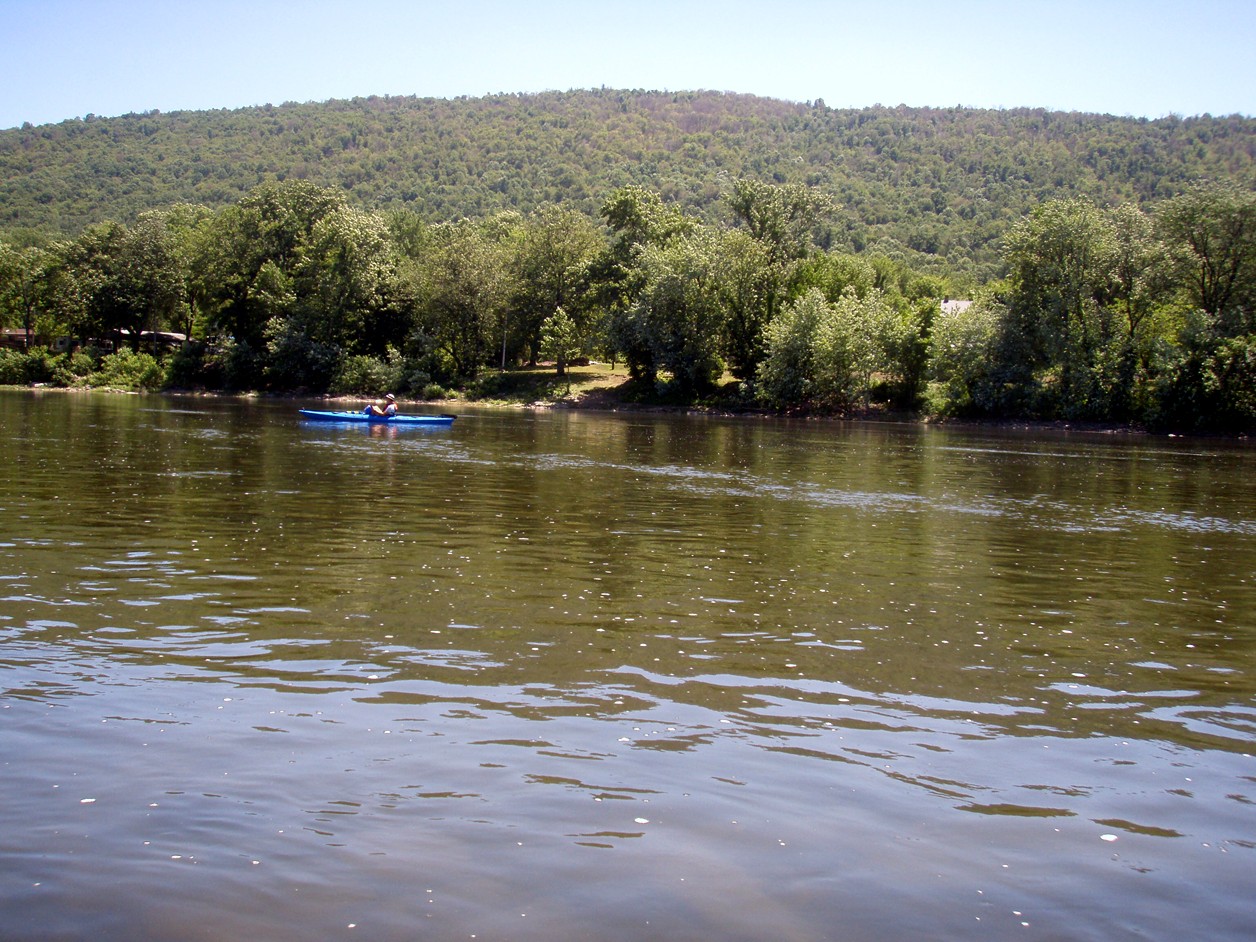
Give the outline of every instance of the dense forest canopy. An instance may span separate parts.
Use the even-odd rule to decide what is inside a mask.
[[[671,93],[603,89],[453,99],[384,97],[239,109],[93,117],[0,132],[0,232],[22,229],[73,237],[90,224],[113,220],[130,223],[143,211],[186,202],[217,208],[235,202],[264,181],[303,180],[343,191],[357,207],[377,212],[404,206],[429,224],[564,203],[595,220],[608,193],[629,184],[645,185],[704,221],[716,221],[729,180],[743,178],[813,187],[837,207],[819,244],[827,248],[891,255],[922,269],[986,281],[1000,270],[999,241],[1009,226],[1046,199],[1083,195],[1104,206],[1128,202],[1145,207],[1182,192],[1193,179],[1210,178],[1256,184],[1256,120],[1239,116],[1141,119],[1029,109],[891,108],[840,109],[711,91]]]

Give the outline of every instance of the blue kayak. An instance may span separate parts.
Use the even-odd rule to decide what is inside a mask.
[[[399,414],[391,416],[370,415],[363,412],[335,411],[324,411],[301,409],[299,414],[305,419],[322,421],[400,425],[451,425],[456,418],[452,415]]]

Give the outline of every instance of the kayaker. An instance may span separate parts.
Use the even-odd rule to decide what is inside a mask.
[[[389,393],[382,399],[370,404],[363,410],[365,414],[379,416],[385,416],[390,417],[397,414],[397,407],[394,394]]]

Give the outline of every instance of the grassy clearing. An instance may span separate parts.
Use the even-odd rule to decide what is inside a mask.
[[[558,377],[553,364],[484,372],[472,387],[460,391],[457,397],[465,401],[513,405],[558,405],[578,408],[688,410],[735,412],[755,411],[752,403],[747,402],[737,381],[728,375],[711,393],[698,398],[679,392],[666,383],[658,384],[631,379],[625,367],[613,367],[604,363],[592,363],[587,366],[570,367],[564,377]]]
[[[629,380],[625,368],[613,369],[609,364],[593,363],[587,366],[568,367],[565,376],[559,377],[553,364],[498,370],[484,371],[473,385],[461,391],[460,398],[476,402],[526,405],[563,403],[577,404],[589,396],[613,397],[618,389]]]

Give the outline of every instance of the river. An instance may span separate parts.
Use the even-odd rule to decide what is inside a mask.
[[[370,428],[301,422],[292,401],[12,391],[0,393],[0,938],[26,940],[671,940],[1249,940],[1256,920],[1256,454],[1247,443],[1114,435],[461,407],[452,428]]]

